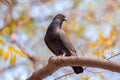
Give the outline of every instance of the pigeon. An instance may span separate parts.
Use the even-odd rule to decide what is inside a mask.
[[[67,36],[63,29],[62,28],[62,24],[64,21],[68,21],[64,18],[66,17],[62,14],[57,14],[53,19],[48,28],[44,38],[45,42],[47,46],[53,53],[54,54],[57,56],[65,56],[63,57],[68,56],[77,56],[76,51],[71,41]],[[73,69],[76,74],[82,73],[83,71],[83,67],[79,66],[72,66]]]

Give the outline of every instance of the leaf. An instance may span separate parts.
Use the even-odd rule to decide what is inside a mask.
[[[5,61],[9,59],[10,55],[10,52],[5,52],[4,55],[4,59]]]
[[[0,44],[5,45],[5,41],[1,39],[0,40]]]
[[[2,50],[4,49],[0,48],[0,56],[2,56],[4,51]]]
[[[24,53],[18,50],[14,50],[15,53],[23,57],[27,58],[27,55]]]
[[[97,50],[93,52],[93,54],[99,57],[100,57],[101,54],[100,51]]]
[[[23,57],[26,57],[27,59],[27,55],[19,50],[18,50],[15,48],[13,47],[15,46],[9,45],[8,50],[9,48],[9,51],[13,52]]]
[[[74,29],[77,33],[77,35],[78,37],[83,35],[83,34],[85,31],[85,27],[82,25],[76,24],[76,27],[75,25]]]
[[[13,67],[15,65],[16,61],[16,56],[14,54],[11,58],[10,62],[10,66]]]
[[[113,36],[118,37],[119,34],[117,30],[113,30],[111,31],[110,32],[110,36]]]
[[[108,40],[107,38],[106,45],[110,47],[112,46],[114,42],[112,38],[109,38]]]
[[[105,55],[101,55],[102,58],[105,59],[106,59],[106,56]]]
[[[98,41],[101,45],[105,43],[106,41],[106,40],[103,34],[100,34],[99,37],[99,41]]]
[[[1,32],[0,30],[0,35],[5,36],[5,35],[9,35],[14,31],[15,27],[15,26],[17,22],[16,20],[12,20],[12,21],[9,26],[6,26]]]
[[[81,80],[90,80],[89,77],[81,77]]]
[[[86,15],[87,20],[92,23],[95,23],[94,13],[91,11]]]
[[[95,48],[97,45],[97,43],[89,43],[88,45],[93,48]]]
[[[14,51],[14,47],[11,45],[8,46],[9,51],[12,51],[10,52]]]

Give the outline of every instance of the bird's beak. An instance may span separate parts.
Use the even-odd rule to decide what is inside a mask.
[[[65,19],[62,21],[66,21],[66,22],[68,21],[64,18]]]

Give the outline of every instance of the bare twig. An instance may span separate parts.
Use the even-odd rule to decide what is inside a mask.
[[[85,56],[81,48],[79,47],[78,47],[83,57],[84,56]]]
[[[28,59],[33,63],[34,70],[35,69],[39,68],[37,66],[37,62],[36,58],[35,58],[30,55],[29,56],[29,52],[28,54],[19,42],[18,43],[15,39],[11,41],[15,43],[16,43],[23,53],[27,55]]]
[[[13,67],[9,66],[2,69],[3,72],[4,70],[4,72],[14,68],[19,67],[19,66],[24,64],[25,66],[25,63],[24,62],[20,62],[20,63],[15,64]],[[0,72],[1,74],[1,70]]]
[[[75,73],[73,72],[66,74],[56,78],[53,80],[57,80],[64,77]]]
[[[55,80],[62,78],[69,75],[74,74],[74,72],[72,72],[61,76],[54,79]],[[84,68],[84,70],[85,70],[92,73],[102,73],[100,72],[96,72],[89,70],[86,69],[88,68]]]
[[[14,5],[11,0],[4,0],[0,2],[7,3],[9,8],[5,14],[5,18],[4,19],[5,23],[4,28],[3,26],[0,30],[1,32],[5,27],[9,27],[7,26],[11,23],[12,19],[12,13]]]
[[[110,60],[110,59],[119,55],[120,55],[120,53],[116,54],[106,59],[109,60]]]
[[[26,52],[24,47],[16,40],[15,41],[15,37],[16,37],[18,32],[19,32],[20,27],[29,21],[31,18],[27,17],[29,18],[27,18],[23,20],[18,20],[16,29],[15,30],[11,35],[11,40],[12,42],[17,44],[17,45],[21,50],[22,52],[26,54],[29,60],[31,60],[31,61],[33,64],[34,69],[37,69],[38,68],[36,64],[37,64],[37,59],[30,55],[28,55],[30,54]]]

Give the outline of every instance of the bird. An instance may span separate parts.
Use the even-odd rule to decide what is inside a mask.
[[[61,14],[57,14],[53,19],[48,28],[45,35],[44,40],[48,48],[52,51],[54,55],[59,56],[65,56],[63,57],[68,56],[77,56],[75,48],[72,43],[70,39],[68,37],[65,32],[62,28],[62,24],[64,21],[68,21],[65,19],[65,15]],[[79,66],[72,66],[73,70],[76,74],[78,74],[83,72],[83,67]]]

